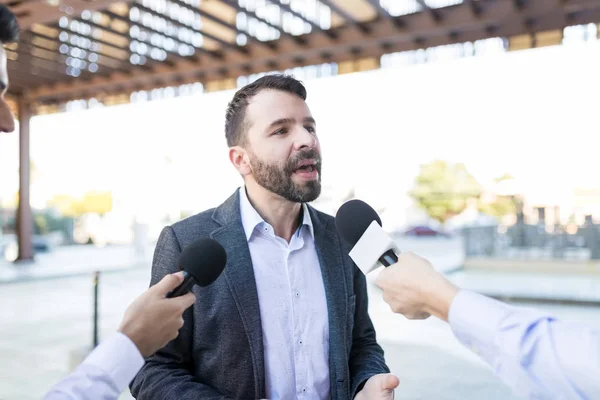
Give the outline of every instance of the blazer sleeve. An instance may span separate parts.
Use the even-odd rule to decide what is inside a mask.
[[[383,349],[377,343],[375,330],[368,312],[368,298],[366,282],[366,277],[359,268],[354,265],[354,292],[356,297],[356,301],[354,319],[354,325],[352,335],[352,344],[349,361],[350,380],[350,393],[352,399],[361,390],[365,383],[371,376],[382,373],[389,373],[390,371],[385,361]]]
[[[148,400],[166,400],[219,399],[227,399],[214,389],[200,382],[194,373],[193,351],[192,347],[194,326],[193,306],[183,313],[184,325],[179,332],[179,336],[147,359],[144,366],[131,383],[130,387],[132,395],[137,399]],[[151,277],[151,286],[155,284],[168,274],[178,272],[177,262],[181,249],[172,227],[168,226],[162,230],[157,243],[153,259]]]

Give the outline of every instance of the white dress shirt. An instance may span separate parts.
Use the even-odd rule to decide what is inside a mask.
[[[267,398],[271,400],[284,399],[328,399],[330,392],[329,359],[329,331],[327,303],[320,265],[315,247],[313,226],[307,206],[303,204],[303,221],[289,242],[275,235],[273,227],[263,220],[251,204],[243,186],[240,190],[240,204],[242,221],[250,251],[257,288],[263,335],[266,389]]]
[[[577,400],[600,399],[600,331],[592,329],[581,324],[560,321],[549,315],[533,309],[515,307],[472,292],[461,290],[452,302],[448,318],[452,329],[458,339],[488,362],[498,376],[518,394],[528,399]]]
[[[91,400],[96,399],[108,400],[117,399],[123,391],[144,365],[144,359],[135,345],[127,336],[121,333],[116,333],[96,347],[80,365],[71,374],[51,388],[49,392],[44,396],[42,400]]]

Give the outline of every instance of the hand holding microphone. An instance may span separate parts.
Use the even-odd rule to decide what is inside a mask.
[[[377,235],[364,229],[364,217],[358,215],[356,219],[361,227],[353,227],[351,219],[336,221],[340,233],[353,247],[350,255],[363,272],[368,273],[379,263],[388,266],[377,275],[376,284],[383,290],[383,297],[394,312],[403,314],[410,319],[421,319],[434,315],[449,323],[456,338],[464,345],[472,349],[475,344],[480,349],[478,353],[488,364],[493,366],[496,374],[518,394],[538,398],[598,398],[600,391],[597,378],[600,374],[598,353],[589,350],[600,348],[600,333],[580,324],[561,321],[546,313],[526,308],[514,307],[493,299],[465,290],[461,290],[434,269],[429,261],[412,253],[402,253],[394,265],[389,265],[385,259],[381,260],[381,248],[385,248],[390,239],[378,232],[381,238],[371,250],[362,245]],[[367,220],[380,222],[375,212],[363,202],[362,209],[366,208]],[[371,382],[371,387],[381,387],[373,381],[375,376],[368,380],[363,389]],[[366,225],[372,230],[380,230],[370,222]],[[351,236],[343,230],[356,232]],[[358,206],[348,205],[347,210]],[[341,208],[338,214],[344,216]],[[360,392],[354,399],[359,399]]]
[[[443,319],[447,319],[449,305],[457,292],[457,288],[448,281],[432,267],[428,261],[412,253],[401,254],[393,240],[382,228],[381,219],[372,207],[360,200],[355,199],[347,202],[341,206],[336,215],[336,226],[340,234],[352,248],[349,255],[365,275],[382,265],[387,267],[380,272],[376,281],[377,286],[383,291],[383,298],[390,306],[394,312],[403,314],[410,319],[426,319],[432,314]]]
[[[182,315],[187,308],[194,304],[195,296],[190,291],[195,283],[204,288],[216,280],[223,270],[226,263],[226,254],[222,246],[212,239],[202,238],[193,242],[184,249],[179,258],[179,267],[182,271],[175,274],[167,275],[159,282],[150,288],[133,302],[128,308],[118,330],[132,340],[145,359],[177,337],[179,330],[183,325]]]
[[[166,299],[167,293],[174,289],[184,281],[183,272],[167,275],[163,279],[136,299],[127,309],[118,331],[126,335],[136,346],[145,359],[177,337],[179,329],[183,326],[182,313],[195,302],[195,297],[193,293],[188,293],[184,296],[172,299]]]
[[[409,319],[427,319],[431,314],[447,322],[448,314],[452,301],[458,292],[458,288],[448,281],[444,276],[434,269],[429,261],[413,253],[408,252],[400,255],[397,263],[381,271],[378,276],[375,283],[383,292],[383,300],[389,304],[393,312],[402,314]]]

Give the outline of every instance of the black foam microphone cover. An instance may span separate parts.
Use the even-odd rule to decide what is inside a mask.
[[[176,297],[188,293],[195,284],[203,287],[210,285],[217,279],[224,269],[227,261],[226,253],[221,244],[214,240],[209,238],[201,238],[194,241],[184,248],[178,260],[179,269],[184,271],[184,281],[175,289],[166,296],[169,297]]]
[[[382,223],[380,217],[374,209],[362,200],[354,199],[346,202],[339,208],[336,214],[335,219],[336,228],[344,240],[352,247],[356,244],[374,220],[382,227]]]

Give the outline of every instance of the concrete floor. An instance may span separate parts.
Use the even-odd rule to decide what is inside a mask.
[[[42,280],[3,285],[0,291],[0,360],[0,400],[28,400],[39,399],[53,383],[58,381],[69,372],[70,356],[76,351],[89,346],[92,340],[92,277],[73,277],[61,279]],[[444,331],[443,326],[432,321],[425,323],[408,323],[400,317],[390,314],[383,305],[374,302],[373,317],[391,368],[400,378],[402,382],[396,398],[401,399],[490,399],[511,399],[509,392],[481,363],[455,348],[456,344],[448,331]],[[130,271],[107,273],[101,277],[100,296],[100,311],[101,315],[100,338],[105,338],[115,330],[127,305],[147,287],[149,272],[145,268]],[[420,341],[412,341],[405,338],[417,335]],[[422,330],[428,331],[429,335],[417,334]],[[132,398],[129,394],[124,393],[122,399]],[[427,344],[427,341],[437,341],[437,345]]]

